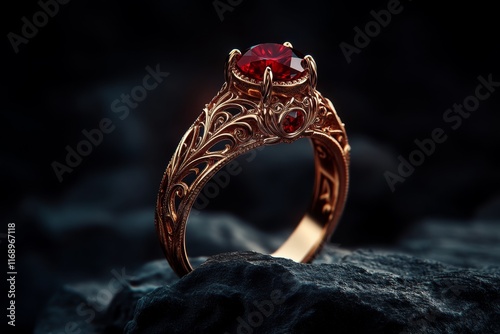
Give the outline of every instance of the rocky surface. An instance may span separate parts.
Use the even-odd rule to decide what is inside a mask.
[[[224,253],[213,257],[196,259],[197,269],[180,280],[176,277],[163,259],[149,263],[132,274],[117,269],[106,282],[67,286],[54,297],[41,315],[36,329],[36,333],[63,332],[69,328],[79,328],[84,333],[228,333],[323,333],[325,328],[338,333],[500,333],[500,269],[498,256],[495,252],[499,235],[497,222],[458,223],[430,221],[423,224],[403,240],[398,251],[366,250],[353,251],[327,246],[312,264],[302,264],[253,252]],[[475,247],[474,240],[483,241],[483,247]],[[438,231],[447,228],[448,238]]]
[[[213,257],[190,275],[170,286],[162,286],[138,301],[133,321],[126,326],[126,333],[191,333],[322,333],[327,327],[336,333],[456,333],[464,332],[491,333],[500,331],[500,270],[496,268],[477,270],[460,268],[397,254],[385,254],[363,251],[344,254],[329,249],[322,256],[332,262],[327,264],[319,262],[312,265],[304,265],[255,253],[232,253]]]

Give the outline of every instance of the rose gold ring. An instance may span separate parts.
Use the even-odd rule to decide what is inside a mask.
[[[345,204],[348,186],[349,146],[344,126],[331,103],[316,90],[317,76],[316,64],[311,56],[304,56],[287,42],[283,44],[266,43],[254,46],[243,53],[236,49],[230,52],[225,67],[225,82],[221,89],[183,136],[163,175],[157,199],[155,223],[164,253],[171,267],[180,277],[193,270],[188,257],[185,240],[187,220],[192,206],[206,183],[223,167],[237,157],[260,146],[292,142],[300,138],[309,138],[313,146],[315,166],[314,188],[310,207],[290,236],[272,255],[291,259],[298,262],[310,262],[334,231]]]

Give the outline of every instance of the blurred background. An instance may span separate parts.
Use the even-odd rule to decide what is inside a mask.
[[[421,223],[430,219],[470,225],[479,220],[500,221],[499,103],[500,87],[490,86],[490,96],[471,107],[470,115],[447,114],[448,109],[467,100],[473,104],[480,76],[500,83],[498,31],[498,15],[492,6],[473,3],[442,5],[420,1],[234,1],[73,1],[66,3],[34,1],[8,2],[2,13],[4,66],[1,115],[2,231],[1,252],[5,252],[7,223],[16,223],[18,331],[30,332],[45,303],[64,284],[99,278],[110,280],[113,270],[130,272],[147,261],[163,257],[153,224],[155,200],[162,174],[182,135],[223,83],[223,66],[227,55],[234,47],[243,50],[258,43],[291,41],[295,48],[314,57],[318,66],[318,89],[333,102],[347,129],[352,148],[350,193],[344,214],[332,241],[342,247],[396,247],[400,239]],[[243,248],[265,250],[277,244],[307,205],[312,183],[312,158],[309,143],[301,141],[289,146],[269,147],[240,159],[241,173],[230,180],[201,212],[192,213],[187,238],[193,256]],[[407,160],[418,147],[414,141],[428,139],[436,128],[442,128],[446,137],[403,182],[387,183],[387,171],[397,175],[401,157]],[[381,10],[394,10],[385,26],[370,24]],[[144,76],[157,71],[156,86],[150,90],[142,89]],[[102,134],[93,136],[95,144],[89,147],[79,143],[100,127]],[[87,155],[72,159],[69,167],[66,161],[68,151],[79,149]],[[355,37],[368,26],[368,38]]]

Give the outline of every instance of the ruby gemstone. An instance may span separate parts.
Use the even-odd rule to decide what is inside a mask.
[[[292,110],[287,114],[282,122],[282,127],[285,133],[291,133],[295,132],[303,126],[304,122],[304,113],[300,110]]]
[[[282,45],[284,44],[266,43],[254,46],[244,52],[241,57],[237,62],[236,65],[243,74],[251,78],[262,81],[265,70],[269,66],[273,74],[273,80],[284,81],[289,81],[301,77],[305,72],[303,65],[304,56],[299,52],[292,48]]]

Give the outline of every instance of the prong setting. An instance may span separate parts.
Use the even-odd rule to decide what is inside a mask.
[[[317,68],[316,64],[314,60],[311,55],[306,55],[304,58],[305,62],[306,61],[308,73],[308,80],[310,85],[313,90],[316,89],[317,81]]]
[[[241,52],[237,49],[233,49],[229,54],[224,68],[224,75],[225,79],[228,84],[232,82],[232,69],[233,69],[236,62],[241,56]]]
[[[290,43],[281,44],[269,43],[257,45],[242,53],[236,49],[232,50],[226,59],[224,71],[226,81],[183,136],[163,175],[156,203],[155,224],[165,255],[173,270],[181,277],[193,270],[186,247],[186,225],[192,208],[202,190],[216,173],[240,156],[254,149],[273,144],[290,143],[300,138],[308,138],[313,145],[315,173],[312,200],[308,210],[291,235],[271,256],[290,258],[299,262],[310,262],[333,232],[342,212],[346,198],[349,178],[349,146],[345,129],[331,102],[316,90],[317,76],[316,65],[312,57],[293,50]]]
[[[264,105],[268,105],[272,94],[273,84],[273,74],[271,69],[268,65],[265,70],[262,83],[261,84],[261,90],[262,102]]]

